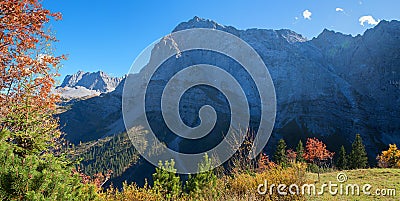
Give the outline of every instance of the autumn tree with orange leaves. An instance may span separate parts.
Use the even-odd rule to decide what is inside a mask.
[[[27,154],[29,152],[41,151],[46,148],[51,142],[59,136],[57,121],[54,120],[51,115],[54,111],[56,102],[59,98],[51,92],[54,83],[54,79],[57,75],[57,69],[60,61],[64,56],[53,56],[51,44],[57,40],[45,27],[52,18],[56,20],[61,19],[61,13],[52,13],[48,10],[44,9],[38,0],[4,0],[0,2],[0,103],[1,107],[0,112],[0,130],[6,129],[16,134],[13,137],[13,142],[18,148],[21,155]]]
[[[330,163],[334,155],[334,152],[330,152],[330,151],[326,149],[326,145],[321,141],[316,138],[308,138],[306,144],[306,151],[304,154],[304,158],[308,161],[318,166],[318,179],[319,181],[320,168],[325,164]]]
[[[0,0],[0,7],[0,200],[93,200],[97,196],[96,186],[91,184],[83,184],[79,174],[72,172],[74,164],[63,155],[55,152],[59,146],[60,133],[57,120],[53,118],[58,97],[51,93],[59,64],[64,56],[53,56],[52,43],[57,40],[45,26],[52,19],[57,20],[61,19],[61,13],[53,13],[43,8],[41,3],[37,0]]]

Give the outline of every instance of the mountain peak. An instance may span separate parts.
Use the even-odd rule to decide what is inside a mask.
[[[375,27],[367,30],[364,34],[367,34],[375,32],[386,32],[384,31],[396,33],[400,30],[400,21],[394,20],[391,21],[381,20]]]
[[[291,30],[287,29],[283,29],[275,31],[288,42],[291,43],[302,42],[306,42],[307,40],[308,39],[302,36],[302,35],[295,32]]]
[[[325,28],[316,38],[313,39],[322,39],[334,37],[352,37],[351,35],[347,35],[342,33],[333,31],[334,30],[329,30]]]
[[[394,20],[389,21],[385,20],[381,20],[376,27],[380,26],[381,27],[388,27],[386,26],[393,27],[399,27],[400,25],[400,21]]]
[[[233,27],[223,25],[216,22],[212,20],[201,18],[197,16],[194,16],[193,18],[186,22],[181,22],[183,23],[178,24],[172,32],[182,31],[183,30],[195,28],[205,28],[221,30],[231,33],[234,33],[238,30]]]
[[[113,91],[123,78],[118,78],[109,76],[109,75],[102,71],[92,72],[86,72],[79,70],[78,72],[72,75],[67,75],[64,80],[60,86],[61,87],[68,87],[72,88],[77,87],[83,87],[87,89],[92,90],[103,93],[104,92],[108,92]]]

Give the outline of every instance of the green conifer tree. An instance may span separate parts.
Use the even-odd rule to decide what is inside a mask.
[[[282,138],[278,143],[274,156],[275,161],[276,163],[281,165],[285,167],[287,165],[288,159],[287,161],[286,151],[286,147],[287,147],[285,142]]]
[[[159,168],[156,168],[156,173],[153,174],[154,185],[153,188],[157,194],[159,194],[161,198],[169,200],[176,200],[179,196],[181,192],[182,187],[181,183],[180,178],[176,173],[176,169],[174,167],[175,163],[173,159],[171,159],[171,162],[167,161],[165,161],[164,166],[160,160],[159,164]]]
[[[297,152],[296,158],[296,162],[305,162],[304,155],[303,157],[304,153],[304,147],[302,141],[300,140],[296,148],[296,154]]]
[[[361,138],[360,134],[357,134],[355,140],[352,145],[352,150],[349,156],[348,165],[349,168],[352,169],[357,169],[366,168],[368,165],[368,160],[366,151]]]
[[[344,170],[347,169],[347,157],[345,149],[343,145],[342,145],[340,150],[338,156],[336,163],[336,167],[340,170]]]
[[[189,177],[185,185],[185,189],[188,194],[197,199],[208,199],[211,197],[202,197],[203,195],[206,196],[212,196],[215,198],[217,192],[212,192],[216,190],[215,189],[217,178],[212,169],[212,160],[207,156],[209,155],[205,154],[203,162],[199,164],[199,173],[193,175],[189,175]],[[202,193],[202,191],[207,191],[207,193],[205,192]]]

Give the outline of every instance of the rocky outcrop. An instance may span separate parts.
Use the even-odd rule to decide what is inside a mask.
[[[309,40],[290,30],[274,30],[258,29],[238,30],[230,26],[224,26],[212,21],[196,17],[189,21],[179,24],[174,31],[192,28],[211,28],[226,31],[239,37],[251,45],[260,55],[268,68],[275,86],[277,98],[277,113],[275,127],[266,151],[271,153],[277,140],[284,137],[290,146],[295,146],[300,139],[304,140],[308,137],[315,136],[320,138],[327,143],[329,149],[337,151],[343,143],[349,150],[352,141],[358,132],[362,135],[372,162],[379,151],[389,143],[395,143],[400,144],[400,86],[400,21],[381,21],[375,28],[368,30],[362,35],[352,36],[325,30],[317,37]],[[124,131],[120,109],[121,105],[122,82],[115,91],[90,99],[78,102],[69,110],[60,115],[60,120],[64,125],[63,130],[67,133],[67,137],[76,141],[94,139],[117,132]],[[183,103],[191,107],[181,113],[182,118],[189,123],[196,124],[196,108],[205,101],[212,101],[217,111],[228,112],[222,103],[226,102],[223,97],[205,89],[191,90],[192,95],[186,95]],[[90,77],[83,79],[84,73],[69,77],[62,86],[83,85],[95,90],[108,91],[116,84],[106,84],[102,76],[96,76],[98,81],[89,85],[85,80],[94,80]],[[167,76],[159,75],[158,80],[167,80]],[[212,61],[216,59],[211,57],[206,60]],[[81,138],[90,134],[91,138]],[[154,122],[161,119],[153,117]],[[190,59],[196,60],[197,56]]]
[[[72,75],[66,75],[61,85],[57,87],[55,91],[60,94],[61,98],[66,101],[74,99],[84,99],[100,95],[101,93],[105,93],[113,91],[116,88],[123,78],[112,77],[101,71],[91,73],[91,72],[78,71],[78,72]]]
[[[90,73],[92,72],[88,72],[78,71],[78,72],[72,75],[67,75],[64,80],[60,87],[75,87],[80,86],[90,90],[94,90],[102,93],[107,92],[113,91],[118,85],[121,82],[122,78],[112,77],[101,71]]]

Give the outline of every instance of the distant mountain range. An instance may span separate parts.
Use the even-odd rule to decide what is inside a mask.
[[[112,77],[101,71],[91,73],[91,72],[78,71],[78,72],[72,75],[67,75],[64,79],[61,85],[56,88],[57,92],[59,92],[64,100],[68,100],[80,98],[91,97],[100,95],[101,93],[105,93],[113,91],[124,78],[120,78]]]
[[[356,133],[361,134],[367,149],[371,165],[375,164],[375,156],[390,143],[400,144],[400,21],[381,21],[378,25],[355,37],[337,32],[325,30],[317,37],[309,40],[290,30],[278,30],[256,29],[239,30],[233,27],[221,25],[213,21],[196,17],[186,22],[179,24],[173,31],[183,30],[193,28],[211,28],[228,32],[239,37],[251,45],[259,54],[266,64],[274,82],[277,96],[277,115],[274,130],[269,142],[264,150],[271,155],[276,143],[281,138],[285,139],[290,147],[294,147],[300,139],[304,141],[308,137],[317,137],[325,141],[329,149],[337,152],[342,144],[349,150]],[[66,138],[74,143],[85,142],[94,140],[120,133],[125,132],[121,110],[121,97],[124,80],[120,78],[111,78],[100,72],[94,73],[79,73],[66,77],[60,88],[80,86],[100,93],[91,98],[75,102],[64,112],[59,115],[62,130],[67,134]],[[206,91],[199,90],[195,96],[188,96],[192,109],[197,107],[205,101],[223,101],[210,96]],[[182,113],[183,120],[192,118],[194,114]],[[119,175],[118,181],[126,179],[127,175]],[[160,81],[168,78],[160,76]],[[134,171],[128,168],[127,173]],[[217,112],[224,108],[216,108]],[[209,58],[210,62],[216,58]],[[142,70],[137,76],[141,76]],[[199,97],[205,99],[200,101]]]

